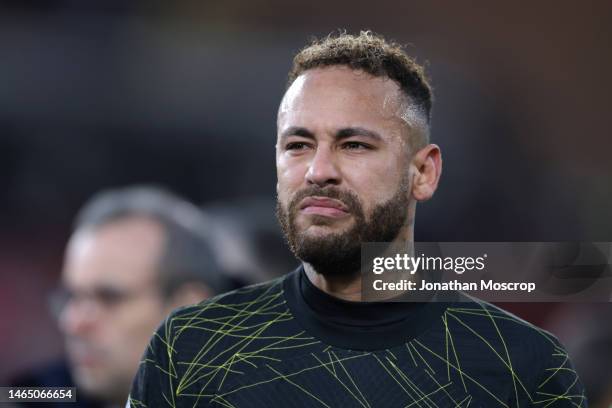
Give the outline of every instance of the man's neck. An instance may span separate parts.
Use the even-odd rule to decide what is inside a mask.
[[[313,285],[322,291],[330,295],[346,301],[361,301],[362,292],[361,281],[361,276],[359,272],[345,276],[325,276],[316,272],[316,271],[309,263],[304,263],[304,269],[308,278]]]

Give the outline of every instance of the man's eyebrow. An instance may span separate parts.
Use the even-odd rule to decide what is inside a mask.
[[[336,134],[335,139],[340,140],[354,136],[363,136],[380,141],[382,138],[377,132],[360,127],[350,127],[344,128],[339,130]]]
[[[292,126],[285,130],[281,133],[280,138],[281,140],[285,139],[290,136],[298,136],[311,139],[314,139],[315,137],[313,133],[304,127]]]
[[[383,139],[377,132],[360,127],[349,127],[340,129],[336,132],[335,139],[340,140],[355,136],[364,136],[379,141]],[[290,136],[297,136],[311,139],[315,139],[314,133],[304,127],[292,126],[282,132],[280,136],[281,140],[285,139]]]

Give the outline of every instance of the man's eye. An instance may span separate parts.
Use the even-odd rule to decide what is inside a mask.
[[[347,142],[343,144],[343,148],[345,149],[352,150],[361,150],[368,149],[372,148],[368,145],[360,142]]]
[[[130,296],[128,294],[114,289],[98,289],[95,294],[96,299],[102,304],[106,306],[111,306],[120,303]]]
[[[293,143],[288,143],[286,146],[286,150],[302,150],[307,148],[308,146],[306,143],[302,142],[291,142]]]

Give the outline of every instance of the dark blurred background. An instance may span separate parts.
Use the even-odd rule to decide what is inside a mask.
[[[46,293],[56,284],[73,216],[86,199],[102,188],[138,183],[160,183],[200,205],[274,196],[276,179],[274,163],[275,117],[293,55],[312,35],[322,36],[342,27],[353,33],[368,28],[407,45],[410,52],[427,65],[435,90],[433,140],[442,147],[445,168],[440,188],[434,199],[418,208],[416,240],[456,241],[612,241],[612,163],[609,119],[612,63],[612,3],[607,1],[575,2],[420,2],[379,0],[375,2],[324,1],[290,2],[277,0],[225,1],[14,0],[0,2],[0,383],[14,373],[62,352],[59,334],[46,309]],[[542,304],[509,306],[526,319],[549,328],[558,327],[560,306]],[[589,314],[612,318],[610,304],[601,304]],[[567,342],[586,333],[570,330],[558,334]]]

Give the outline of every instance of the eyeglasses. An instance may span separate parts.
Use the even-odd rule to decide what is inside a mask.
[[[109,287],[101,287],[88,291],[75,291],[64,287],[60,287],[52,292],[48,300],[50,311],[55,318],[59,318],[64,309],[70,304],[81,305],[85,303],[96,306],[99,310],[109,311],[130,300],[146,292],[142,289],[129,290]]]

